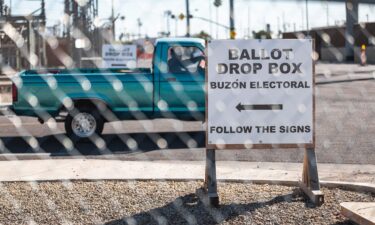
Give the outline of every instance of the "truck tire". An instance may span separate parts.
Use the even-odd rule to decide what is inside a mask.
[[[104,124],[104,120],[97,109],[93,107],[75,107],[75,111],[69,112],[66,118],[65,123],[65,128],[67,136],[74,142],[79,141],[86,141],[93,140],[92,138],[101,134],[103,130]]]

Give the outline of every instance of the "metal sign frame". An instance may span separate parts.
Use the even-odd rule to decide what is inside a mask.
[[[206,195],[206,199],[205,204],[214,207],[219,207],[220,202],[218,193],[216,171],[216,150],[221,149],[259,149],[282,148],[304,148],[305,152],[303,164],[302,179],[298,184],[303,193],[306,195],[315,206],[321,206],[324,202],[324,194],[320,189],[320,183],[318,173],[317,162],[315,148],[315,62],[312,57],[312,71],[313,81],[312,88],[313,120],[312,128],[313,126],[313,143],[309,144],[255,144],[250,147],[243,144],[232,144],[221,146],[213,144],[208,144],[208,124],[207,122],[208,114],[208,55],[206,51],[206,70],[205,74],[206,106],[205,116],[206,124],[206,147],[205,151],[206,155],[206,160],[204,184],[203,189]],[[312,52],[315,48],[315,43],[312,39]]]

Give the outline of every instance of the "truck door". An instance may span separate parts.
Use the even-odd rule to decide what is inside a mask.
[[[165,111],[174,113],[178,117],[179,114],[192,114],[204,112],[205,102],[204,84],[205,80],[204,61],[204,51],[196,46],[167,44],[164,49],[163,60],[166,64],[164,71],[160,71],[159,81],[160,79],[160,98],[157,106],[160,111]]]

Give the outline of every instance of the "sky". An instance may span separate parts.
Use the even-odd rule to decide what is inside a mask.
[[[243,38],[250,32],[265,29],[266,24],[271,24],[271,31],[283,30],[290,31],[306,29],[306,13],[304,1],[290,0],[234,0],[235,4],[235,24],[238,38]],[[116,23],[116,32],[118,36],[121,32],[138,34],[137,18],[142,21],[141,34],[146,34],[150,37],[155,37],[161,31],[167,31],[167,19],[164,12],[169,9],[174,14],[186,13],[186,9],[185,0],[114,0],[115,15],[119,14],[125,16],[125,20],[118,20]],[[308,2],[309,27],[320,27],[328,25],[342,24],[345,19],[345,5],[342,3],[328,3],[328,9],[326,1],[318,2]],[[216,21],[216,12],[218,12],[218,23],[229,26],[229,0],[222,0],[223,5],[217,8],[213,5],[213,0],[190,0],[190,12],[193,16],[206,18]],[[228,30],[206,22],[195,17],[191,21],[191,34],[198,33],[203,30],[209,33],[215,38],[228,38],[229,34]],[[62,19],[64,7],[63,4],[64,0],[46,0],[46,5],[47,27],[56,24]],[[27,14],[39,8],[40,4],[38,0],[5,0],[6,5],[12,3],[12,14]],[[371,21],[375,22],[375,6],[360,4],[359,9],[359,18],[360,22]],[[170,31],[173,36],[183,36],[186,32],[186,20],[177,20],[170,19]],[[111,0],[99,0],[99,18],[103,20],[110,17],[111,13]]]

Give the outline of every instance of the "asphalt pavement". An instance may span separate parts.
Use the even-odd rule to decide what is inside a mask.
[[[146,121],[123,121],[106,124],[103,136],[106,148],[104,150],[92,143],[76,143],[73,149],[68,148],[64,142],[64,130],[62,122],[57,124],[57,129],[52,130],[47,124],[42,125],[34,118],[20,117],[22,118],[0,116],[0,145],[4,146],[0,159],[4,160],[15,159],[86,158],[93,159],[112,159],[137,161],[142,160],[203,160],[205,156],[204,148],[205,144],[204,126],[199,122],[190,122],[167,119],[161,119]],[[375,87],[374,74],[371,67],[367,67],[368,71],[356,74],[353,68],[354,73],[328,75],[323,72],[317,75],[317,81],[322,83],[316,87],[316,149],[318,162],[325,163],[375,164],[375,140],[373,136],[375,132]],[[279,149],[245,150],[239,149],[237,150],[223,150],[217,151],[217,160],[240,161],[289,162],[302,162],[304,149]],[[341,65],[324,65],[334,71],[338,70]],[[361,66],[357,68],[363,70]]]

